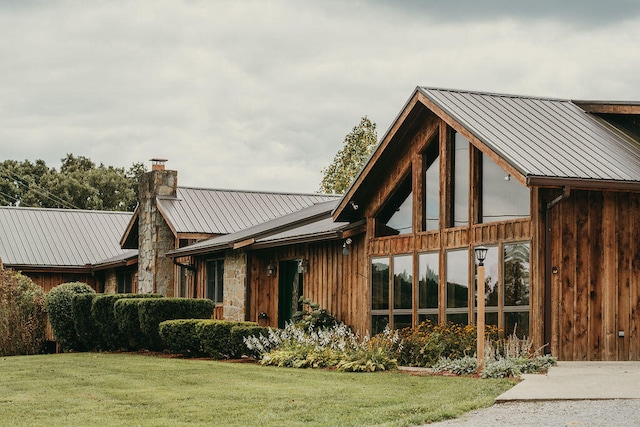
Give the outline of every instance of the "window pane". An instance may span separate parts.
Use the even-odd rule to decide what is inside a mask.
[[[394,329],[397,329],[408,328],[412,327],[412,317],[411,313],[406,315],[394,315]]]
[[[504,328],[505,335],[511,335],[515,332],[517,336],[521,338],[525,336],[529,336],[529,312],[504,312],[505,319],[505,323]]]
[[[217,260],[216,265],[216,296],[215,303],[223,303],[223,286],[224,280],[223,282],[224,272],[224,260]]]
[[[389,309],[389,261],[385,258],[379,258],[375,259],[372,259],[371,272],[372,302],[372,310]]]
[[[515,244],[504,245],[504,306],[527,306],[530,302],[530,279],[529,250],[529,243],[519,243]]]
[[[455,314],[447,314],[447,321],[453,323],[457,324],[466,325],[468,324],[468,314],[466,313],[457,313]]]
[[[372,318],[372,330],[371,335],[375,335],[384,331],[385,327],[389,324],[389,316],[387,315],[373,315]]]
[[[398,231],[399,234],[407,234],[411,233],[413,229],[412,226],[412,193],[409,193],[386,224],[389,227]]]
[[[468,216],[469,210],[469,179],[470,145],[467,139],[456,131],[454,142],[454,217],[454,226],[463,226],[468,225],[469,220]]]
[[[425,196],[424,200],[425,208],[425,229],[426,231],[439,229],[440,197],[440,173],[439,146],[436,140],[430,146],[425,156],[426,171],[425,172]]]
[[[530,216],[530,192],[528,188],[520,184],[517,180],[513,179],[501,168],[487,156],[482,156],[482,222],[500,221]]]
[[[468,307],[468,295],[469,290],[468,275],[469,262],[467,250],[447,251],[446,268],[447,292],[447,308]]]
[[[485,306],[490,307],[498,307],[498,296],[499,270],[499,263],[498,246],[489,246],[484,263],[485,269],[485,287],[484,291],[485,295]],[[476,275],[473,281],[477,281],[477,263],[476,266]],[[474,298],[477,307],[477,294]]]
[[[418,308],[421,309],[438,307],[439,259],[439,253],[433,253],[419,254],[419,297]]]
[[[412,309],[412,274],[413,264],[411,255],[406,255],[404,256],[394,256],[394,295],[393,307],[397,309]]]

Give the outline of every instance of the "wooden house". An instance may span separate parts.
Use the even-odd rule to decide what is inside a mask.
[[[136,292],[137,250],[122,250],[117,242],[131,217],[131,213],[81,210],[10,207],[0,207],[0,260],[5,267],[19,271],[28,276],[47,292],[59,284],[77,281],[87,283],[99,292]]]
[[[208,259],[222,258],[224,293],[229,279],[235,275],[237,292],[224,300],[224,317],[256,320],[276,327],[296,309],[296,296],[304,294],[360,331],[376,333],[387,325],[393,328],[414,326],[424,320],[469,323],[475,322],[475,246],[488,246],[485,287],[486,323],[531,336],[537,346],[545,346],[561,360],[640,360],[640,103],[575,101],[445,90],[418,87],[408,101],[347,193],[330,213],[304,218],[304,213],[284,220],[169,252],[168,257],[188,256],[202,292],[212,284]]]

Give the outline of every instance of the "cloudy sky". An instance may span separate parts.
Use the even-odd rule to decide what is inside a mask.
[[[0,0],[0,160],[43,160],[56,168],[67,153],[86,156],[98,163],[123,167],[158,156],[169,159],[166,167],[179,171],[179,185],[215,188],[316,192],[323,168],[331,162],[344,137],[365,114],[376,123],[381,138],[417,85],[425,86],[576,99],[640,100],[640,3],[636,0],[533,1],[495,0],[406,0],[236,1],[162,0],[114,1]]]

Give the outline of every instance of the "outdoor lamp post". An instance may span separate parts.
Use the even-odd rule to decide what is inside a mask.
[[[476,286],[477,314],[477,373],[480,374],[484,367],[485,319],[485,308],[484,285],[485,278],[484,261],[486,258],[488,248],[481,246],[477,246],[474,250],[478,263]]]

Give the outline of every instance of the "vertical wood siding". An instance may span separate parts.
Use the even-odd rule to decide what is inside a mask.
[[[555,207],[552,213],[552,261],[558,272],[552,275],[552,308],[554,336],[552,351],[562,360],[640,360],[640,194],[634,193],[583,191],[571,191],[571,196]]]

